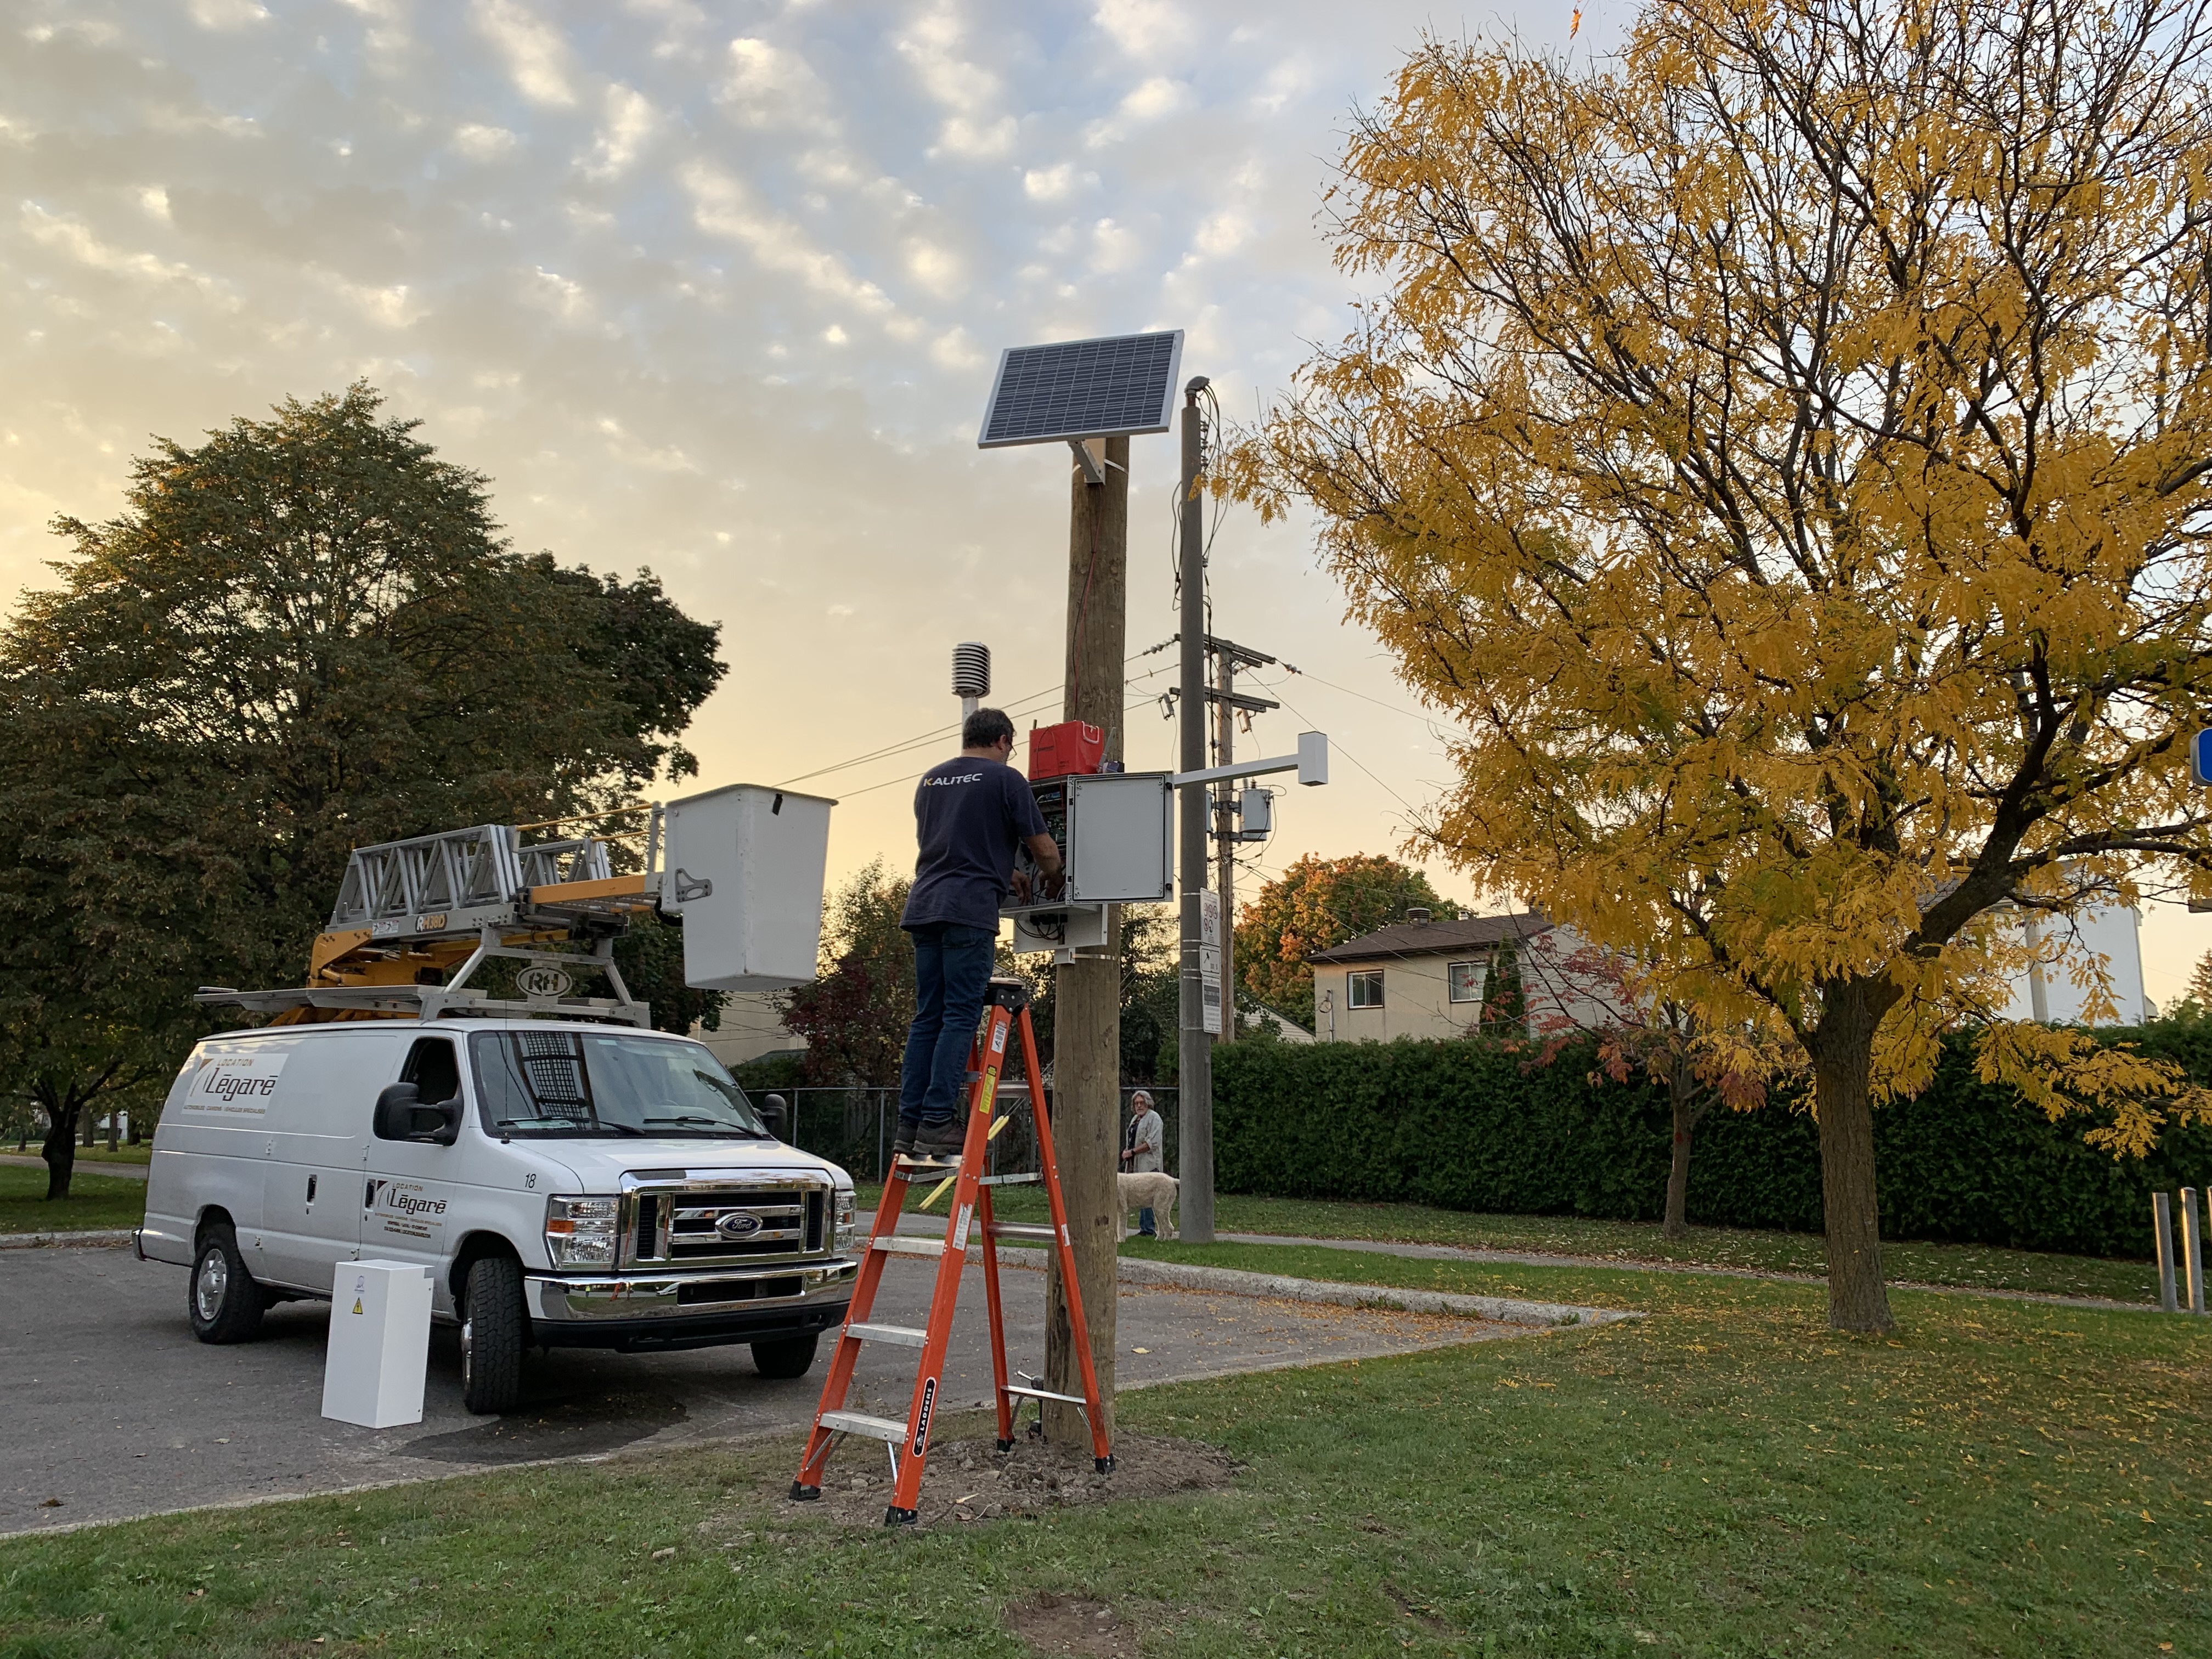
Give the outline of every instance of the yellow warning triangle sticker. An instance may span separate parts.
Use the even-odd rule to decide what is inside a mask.
[[[362,1315],[363,1311],[362,1302],[357,1298],[351,1311],[356,1315]]]

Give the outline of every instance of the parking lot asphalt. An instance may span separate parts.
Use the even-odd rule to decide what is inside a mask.
[[[523,1410],[500,1419],[473,1417],[461,1405],[457,1333],[434,1328],[423,1421],[406,1427],[370,1431],[319,1416],[328,1307],[298,1302],[271,1310],[257,1340],[228,1347],[198,1344],[185,1325],[185,1268],[137,1261],[128,1250],[64,1249],[10,1253],[0,1267],[0,1343],[11,1386],[11,1431],[0,1454],[0,1534],[262,1498],[318,1492],[549,1458],[597,1456],[629,1447],[663,1448],[803,1428],[811,1419],[832,1342],[805,1378],[779,1382],[760,1377],[744,1346],[633,1356],[568,1348],[532,1358]],[[1119,1301],[1116,1364],[1121,1389],[1294,1364],[1361,1358],[1526,1332],[1525,1328],[1429,1316],[1262,1300],[1166,1286],[1123,1284]],[[971,1265],[964,1281],[942,1397],[955,1408],[988,1404],[991,1383],[981,1270]],[[1011,1365],[1034,1373],[1042,1370],[1044,1274],[1011,1249],[1005,1281]],[[902,1419],[913,1382],[912,1350],[864,1348],[849,1407]],[[892,1264],[875,1316],[891,1323],[923,1324],[933,1264]]]

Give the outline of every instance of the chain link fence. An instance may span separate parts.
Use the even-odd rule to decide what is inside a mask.
[[[775,1090],[790,1107],[790,1143],[842,1166],[858,1181],[880,1182],[887,1170],[897,1125],[897,1090],[887,1087],[809,1087]],[[1025,1084],[1001,1085],[996,1115],[1010,1119],[991,1141],[989,1173],[1018,1173],[1038,1167],[1030,1093]],[[1131,1098],[1139,1092],[1149,1093],[1164,1124],[1164,1163],[1169,1173],[1178,1172],[1176,1091],[1171,1086],[1143,1085],[1121,1088],[1118,1144],[1126,1145]]]

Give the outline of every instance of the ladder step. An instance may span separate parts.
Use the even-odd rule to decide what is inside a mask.
[[[1048,1242],[1057,1242],[1058,1233],[1050,1226],[1024,1224],[1001,1224],[994,1223],[990,1230],[994,1237],[1022,1238],[1035,1239]]]
[[[844,1328],[846,1335],[860,1340],[883,1342],[916,1348],[923,1347],[928,1334],[923,1329],[884,1323],[848,1323]]]
[[[857,1412],[834,1410],[821,1413],[817,1420],[818,1426],[830,1430],[848,1431],[884,1440],[893,1444],[902,1443],[907,1437],[907,1425],[902,1422]]]
[[[1067,1403],[1087,1409],[1089,1403],[1085,1398],[1024,1386],[1009,1384],[1004,1391],[1011,1396]]]
[[[977,1184],[983,1186],[1000,1186],[1037,1182],[1042,1178],[1039,1172],[980,1176]]]
[[[873,1239],[872,1247],[880,1252],[930,1257],[942,1256],[945,1242],[941,1238],[918,1237],[902,1235],[894,1235]]]

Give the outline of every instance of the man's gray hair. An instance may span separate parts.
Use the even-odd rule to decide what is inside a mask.
[[[1014,725],[1006,713],[994,708],[980,708],[965,718],[961,735],[964,748],[988,748],[1002,742],[1012,743],[1015,735]]]

